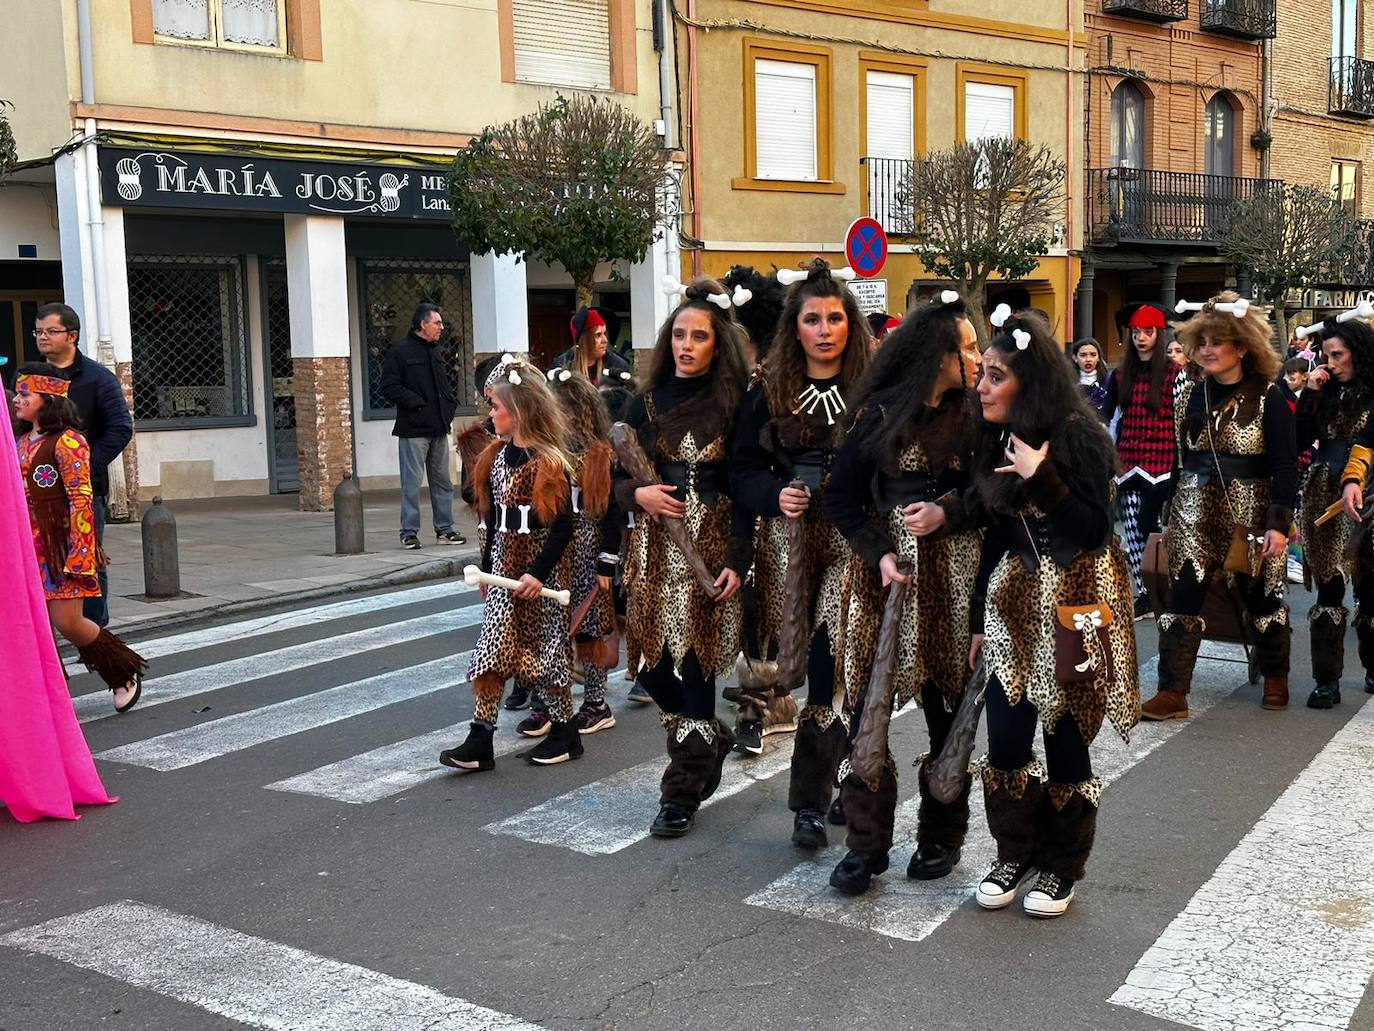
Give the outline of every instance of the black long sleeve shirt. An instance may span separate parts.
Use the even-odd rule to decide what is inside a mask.
[[[741,405],[737,418],[731,448],[731,482],[732,500],[754,516],[768,518],[781,516],[779,493],[791,483],[790,471],[779,464],[778,458],[762,444],[763,435],[774,415],[770,410],[764,385],[759,382],[749,391]],[[824,392],[837,382],[837,376],[823,379],[806,377],[805,382]]]

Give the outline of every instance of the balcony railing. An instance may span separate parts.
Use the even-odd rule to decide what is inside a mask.
[[[1352,57],[1341,57],[1331,59],[1329,113],[1374,119],[1374,61]]]
[[[908,236],[914,233],[912,205],[908,194],[913,161],[904,159],[866,157],[860,160],[865,167],[868,195],[868,215],[881,223],[889,235]]]
[[[1103,0],[1102,8],[1103,13],[1138,18],[1163,23],[1188,19],[1189,10],[1188,0]]]
[[[1202,0],[1201,27],[1208,30],[1248,40],[1273,39],[1277,33],[1276,0]]]
[[[1330,268],[1324,278],[1331,287],[1360,289],[1374,287],[1374,220],[1356,220],[1355,231],[1350,250],[1344,261]]]
[[[1270,189],[1282,189],[1281,181],[1124,168],[1089,170],[1088,195],[1089,233],[1095,243],[1142,243],[1217,244],[1234,204]]]

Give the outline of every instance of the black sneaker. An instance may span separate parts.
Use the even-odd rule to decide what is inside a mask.
[[[530,692],[528,688],[520,685],[516,685],[502,707],[509,711],[516,711],[530,708]]]
[[[1142,594],[1135,599],[1134,608],[1134,621],[1141,621],[1153,617],[1153,610],[1147,595]]]
[[[1366,673],[1364,689],[1367,694],[1374,694],[1374,673]]]
[[[636,680],[631,687],[627,695],[627,701],[638,706],[645,706],[653,703],[653,699],[647,688],[644,687],[642,683]]]
[[[1013,902],[1019,887],[1033,870],[1032,863],[1019,863],[999,860],[994,862],[991,869],[976,889],[976,900],[982,908],[993,910],[1005,908]]]
[[[1074,881],[1061,878],[1054,874],[1042,871],[1023,899],[1023,908],[1027,914],[1042,918],[1052,918],[1063,914],[1067,909],[1074,896]]]
[[[1338,681],[1319,682],[1307,699],[1307,707],[1315,709],[1328,709],[1340,704],[1341,699]]]
[[[830,806],[827,815],[828,822],[832,825],[839,826],[846,826],[847,819],[841,796],[838,793]]]
[[[734,731],[734,749],[744,754],[756,756],[761,754],[763,750],[762,738],[763,734],[763,728],[761,720],[740,720]]]
[[[571,723],[553,722],[550,730],[541,742],[525,756],[529,763],[539,765],[554,765],[580,758],[584,753],[584,747],[579,736]]]
[[[791,838],[791,843],[796,846],[812,850],[825,847],[828,843],[824,822],[824,814],[815,809],[801,809],[794,815],[794,828]]]
[[[608,704],[604,703],[598,706],[588,706],[584,704],[574,716],[573,723],[580,735],[589,735],[602,730],[613,728],[616,724],[614,715]]]
[[[547,735],[552,727],[553,723],[547,711],[539,707],[535,707],[530,710],[529,715],[517,725],[517,731],[524,736],[537,738]]]
[[[406,550],[419,550],[421,547],[418,537],[414,535],[405,535],[400,538],[401,546]]]
[[[909,878],[920,880],[931,880],[944,877],[952,871],[961,858],[961,847],[934,843],[919,843],[908,865],[907,874]]]
[[[650,833],[654,837],[671,838],[685,836],[691,829],[694,822],[694,814],[676,803],[667,802],[662,804],[659,812],[651,824]]]
[[[887,870],[889,863],[886,853],[869,855],[850,850],[830,874],[829,884],[845,895],[858,895],[868,890],[873,877]]]
[[[492,741],[494,728],[474,721],[470,726],[470,731],[466,740],[458,747],[442,751],[439,756],[439,760],[442,765],[456,769],[472,771],[486,771],[493,770],[495,765]]]
[[[447,545],[464,545],[468,542],[466,538],[452,529],[436,533],[436,537],[437,543]]]

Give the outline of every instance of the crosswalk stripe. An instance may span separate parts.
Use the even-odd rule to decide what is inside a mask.
[[[1365,704],[1330,741],[1253,827],[1141,959],[1109,1002],[1204,1031],[1273,1028],[1348,1028],[1374,973],[1374,910],[1369,888],[1369,856],[1374,853],[1374,813],[1369,804],[1369,771],[1374,768],[1374,704]]]
[[[470,652],[387,673],[202,723],[100,752],[97,758],[166,772],[198,764],[228,754],[336,722],[464,683]]]
[[[748,904],[863,929],[901,940],[921,942],[970,899],[972,892],[996,855],[996,848],[986,825],[981,792],[976,784],[970,798],[970,825],[959,866],[947,877],[933,881],[915,881],[904,876],[915,842],[915,827],[919,798],[913,797],[898,807],[896,817],[897,833],[888,874],[875,878],[868,892],[856,898],[842,896],[829,886],[829,874],[847,851],[841,844],[824,849],[745,899]],[[1106,727],[1093,746],[1093,766],[1105,785],[1119,778],[1186,726],[1186,720],[1139,726],[1128,745]],[[1235,663],[1199,658],[1190,705],[1193,720],[1234,690],[1238,673]],[[1153,684],[1158,659],[1152,658],[1141,666],[1141,684]],[[844,830],[836,829],[842,842]]]
[[[3,935],[0,944],[47,956],[248,1025],[273,1031],[368,1031],[383,1026],[392,1031],[542,1031],[540,1026],[421,985],[147,904],[126,900],[77,913]]]
[[[257,636],[311,626],[319,623],[462,595],[476,590],[463,582],[448,581],[390,593],[327,603],[290,611],[255,617],[212,627],[170,635],[139,642],[133,646],[144,657],[150,660],[168,655],[244,640]]]
[[[437,764],[437,752],[460,743],[466,736],[470,722],[466,721],[390,744],[266,785],[267,789],[315,796],[353,804],[364,804],[391,797],[430,781],[455,774],[454,770]],[[499,758],[536,744],[537,740],[517,733],[515,728],[521,716],[499,723],[493,741],[494,754]],[[608,702],[619,702],[628,687],[617,688],[613,682],[607,693]],[[599,734],[590,737],[597,743],[606,738]]]
[[[480,625],[484,606],[480,603],[445,612],[430,614],[379,627],[355,631],[320,640],[294,645],[146,680],[138,711],[176,700],[357,655],[364,652],[393,647],[451,631]],[[72,700],[78,717],[84,723],[114,715],[109,691],[100,691],[78,696]]]
[[[610,776],[568,792],[525,811],[487,825],[484,830],[593,855],[615,853],[648,837],[648,827],[659,806],[659,782],[667,760],[662,757],[621,770]],[[717,791],[701,805],[705,809],[790,768],[793,734],[765,738],[764,754],[746,760],[733,755],[727,759]],[[893,714],[894,720],[915,710],[910,707]]]

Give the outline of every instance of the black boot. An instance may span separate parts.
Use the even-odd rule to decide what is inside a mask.
[[[671,838],[683,836],[691,830],[694,822],[694,813],[674,802],[662,803],[659,812],[651,824],[650,833],[654,837]]]
[[[539,765],[554,765],[580,758],[584,753],[584,746],[575,726],[572,722],[551,721],[551,728],[541,742],[524,756],[529,763]]]
[[[467,739],[458,747],[442,751],[439,758],[441,764],[452,768],[471,771],[489,771],[495,769],[495,759],[492,741],[494,728],[484,723],[472,722]]]
[[[719,719],[711,721],[714,726],[715,736],[715,758],[714,763],[702,789],[701,800],[704,801],[713,795],[718,788],[722,778],[724,764],[735,743],[734,737]]]
[[[1309,622],[1313,677],[1317,685],[1308,697],[1307,706],[1316,709],[1329,709],[1340,702],[1340,678],[1343,672],[1344,640],[1347,623],[1347,612],[1343,607],[1314,606],[1309,613]]]
[[[888,864],[887,857],[893,842],[893,827],[897,798],[897,786],[895,770],[889,757],[874,790],[852,772],[842,782],[840,790],[847,818],[846,831],[846,843],[851,855],[861,857],[873,874],[886,869]],[[840,866],[835,874],[840,877]]]
[[[709,785],[713,791],[720,778],[718,771],[728,753],[732,739],[717,720],[694,720],[674,714],[666,714],[663,718],[667,736],[668,764],[661,780],[660,811],[650,827],[651,834],[660,837],[677,837],[686,834],[692,827],[694,815],[704,798]]]
[[[1034,862],[1041,876],[1023,900],[1027,914],[1043,918],[1061,915],[1072,901],[1075,885],[1084,875],[1086,861],[1094,843],[1097,805],[1082,793],[1083,785],[1050,783],[1042,793],[1036,815],[1038,840]],[[1089,784],[1100,790],[1095,779]]]
[[[950,873],[961,858],[961,848],[966,835],[969,819],[969,796],[972,778],[966,774],[959,797],[949,804],[939,802],[930,792],[928,785],[928,759],[918,768],[918,786],[920,801],[918,812],[917,837],[918,844],[907,869],[908,877],[922,880],[937,879]]]
[[[818,707],[808,706],[802,711],[798,724],[790,771],[788,808],[793,811],[816,810],[824,813],[830,806],[837,769],[843,754],[845,739],[843,724],[831,710],[817,711]]]
[[[886,852],[871,854],[849,851],[831,873],[829,881],[830,885],[844,894],[854,896],[864,893],[870,886],[872,878],[888,870],[889,862]]]
[[[812,850],[825,847],[828,843],[824,821],[824,814],[819,810],[804,808],[797,811],[794,816],[794,828],[791,838],[792,845]]]
[[[513,688],[503,707],[509,711],[518,711],[529,707],[531,694],[528,687],[517,683]]]

